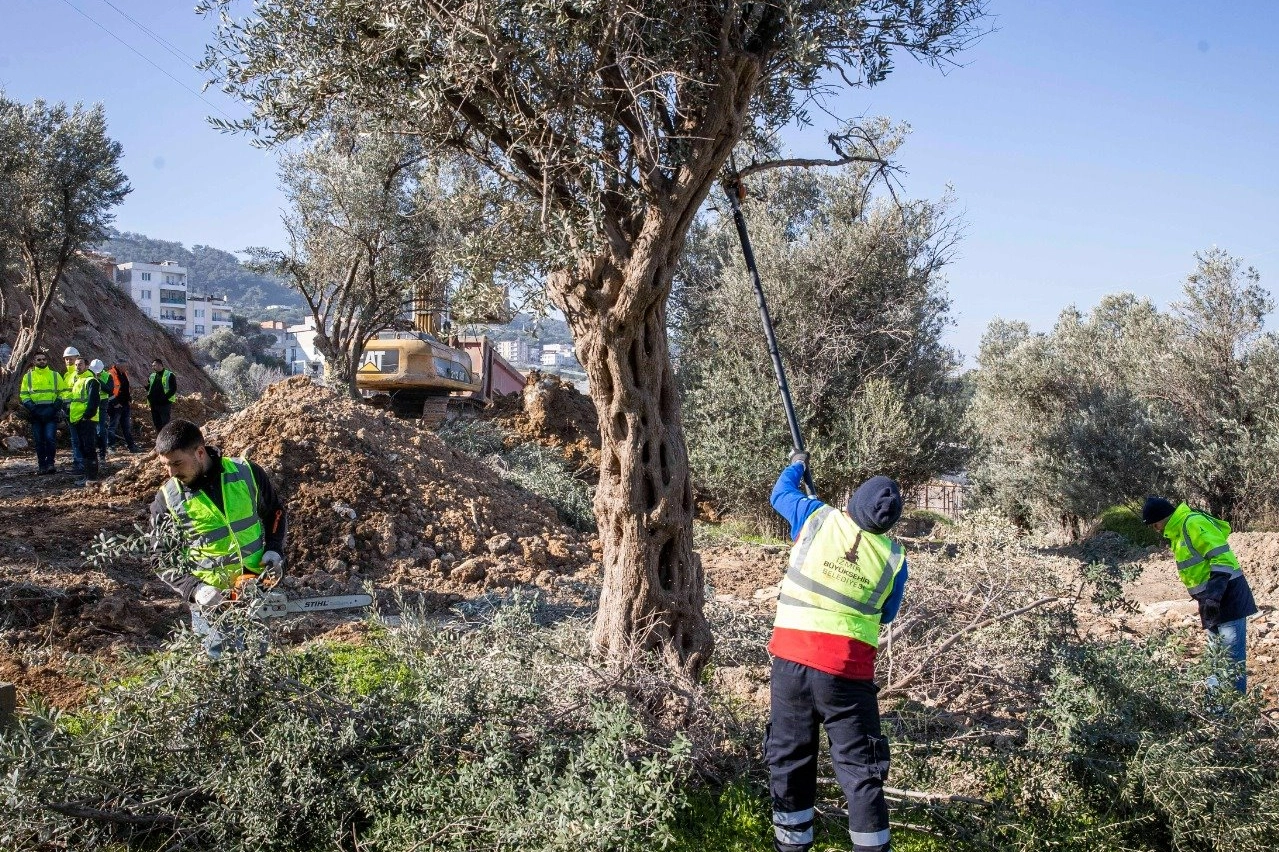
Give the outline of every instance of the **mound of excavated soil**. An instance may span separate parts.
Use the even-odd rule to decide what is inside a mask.
[[[512,394],[497,400],[487,416],[512,433],[511,443],[532,442],[550,448],[561,454],[569,468],[595,480],[600,460],[600,436],[596,411],[590,398],[581,393],[570,383],[556,376],[533,371],[529,375],[523,392],[517,397]]]
[[[286,555],[286,586],[332,594],[355,589],[370,580],[377,587],[436,594],[448,600],[487,589],[529,583],[547,585],[564,574],[592,575],[597,567],[592,541],[561,522],[548,502],[498,478],[489,468],[449,448],[430,432],[312,384],[307,378],[299,377],[272,385],[258,402],[238,413],[205,424],[206,440],[229,454],[247,456],[267,470],[286,501],[290,529]],[[148,454],[120,472],[104,488],[118,498],[149,502],[166,477],[158,458]]]

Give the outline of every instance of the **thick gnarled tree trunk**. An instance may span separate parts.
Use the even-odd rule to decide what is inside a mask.
[[[630,660],[634,654],[655,653],[694,678],[710,658],[714,640],[703,614],[704,575],[692,541],[693,493],[673,367],[670,360],[666,324],[666,296],[670,289],[670,264],[630,263],[625,275],[612,269],[600,277],[613,279],[613,288],[598,282],[589,290],[597,299],[577,299],[567,276],[551,276],[551,289],[573,329],[577,353],[589,377],[591,394],[600,421],[601,465],[594,506],[603,552],[603,589],[593,637],[595,647],[615,662]],[[616,298],[603,298],[610,289]]]

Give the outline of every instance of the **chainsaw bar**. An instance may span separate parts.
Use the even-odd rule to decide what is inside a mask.
[[[252,618],[275,618],[300,613],[356,608],[368,606],[373,603],[373,597],[367,594],[359,594],[305,598],[290,600],[284,593],[276,591],[263,591],[255,587],[242,597],[248,603]]]
[[[292,613],[363,607],[371,605],[373,601],[372,596],[365,594],[356,594],[352,595],[320,597],[291,600],[287,602],[286,609],[288,613]]]

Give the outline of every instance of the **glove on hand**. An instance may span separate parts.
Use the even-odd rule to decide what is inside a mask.
[[[202,607],[210,607],[215,606],[223,602],[224,597],[222,592],[209,584],[201,583],[196,589],[193,596],[194,603]]]
[[[1221,622],[1221,603],[1217,600],[1204,600],[1200,602],[1200,610],[1201,620],[1205,628],[1210,628],[1218,626]]]
[[[275,551],[266,551],[260,563],[261,573],[259,577],[263,587],[270,588],[275,586],[283,577],[283,557]]]
[[[790,464],[801,463],[806,467],[809,460],[809,455],[807,452],[793,451],[790,457]]]

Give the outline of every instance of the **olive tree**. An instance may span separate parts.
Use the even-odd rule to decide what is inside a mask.
[[[595,507],[603,548],[604,587],[593,640],[616,661],[652,649],[695,674],[708,659],[713,640],[702,613],[703,575],[692,545],[693,499],[677,391],[667,341],[667,297],[688,229],[738,142],[764,150],[784,125],[809,119],[805,107],[834,81],[853,86],[877,84],[890,73],[896,52],[944,63],[976,36],[983,0],[835,0],[831,2],[734,2],[730,0],[577,0],[551,4],[529,0],[393,0],[374,4],[334,0],[257,0],[250,15],[237,17],[229,0],[204,0],[203,9],[220,13],[217,35],[206,61],[226,90],[249,104],[254,114],[243,124],[275,142],[301,135],[335,109],[357,109],[367,122],[458,152],[486,169],[517,203],[537,210],[542,227],[546,288],[572,329],[602,429],[601,467]],[[850,125],[835,129],[836,162],[872,157]]]
[[[1089,521],[1111,505],[1137,502],[1153,491],[1186,500],[1234,523],[1279,509],[1279,406],[1279,339],[1264,330],[1264,319],[1274,305],[1255,272],[1223,251],[1216,249],[1196,255],[1196,269],[1186,279],[1182,298],[1163,312],[1149,300],[1126,294],[1106,296],[1089,314],[1068,307],[1049,333],[1032,333],[1024,323],[997,320],[988,328],[981,345],[972,415],[981,446],[973,473],[979,496],[1027,523],[1052,521],[1078,536]]]
[[[1279,392],[1279,374],[1275,335],[1265,331],[1265,319],[1275,308],[1275,300],[1261,284],[1259,273],[1220,248],[1196,254],[1196,269],[1187,277],[1182,298],[1170,306],[1172,332],[1155,355],[1145,362],[1142,395],[1176,419],[1183,439],[1162,448],[1165,465],[1182,491],[1201,500],[1205,509],[1224,518],[1239,519],[1265,504],[1274,505],[1276,455],[1273,451],[1279,415],[1275,410]]]
[[[18,326],[8,363],[0,364],[0,401],[9,399],[18,387],[25,365],[40,337],[47,314],[67,267],[75,262],[78,252],[104,239],[113,217],[111,211],[132,190],[119,166],[123,148],[108,136],[103,106],[49,104],[39,99],[27,105],[0,95],[0,318],[7,318],[12,305],[18,312]],[[17,274],[18,287],[11,286],[10,273]]]
[[[402,315],[416,288],[434,289],[436,270],[433,261],[433,221],[416,205],[418,180],[425,157],[419,144],[382,133],[360,133],[336,125],[316,134],[308,148],[281,157],[281,184],[291,208],[282,218],[289,244],[288,249],[248,248],[251,269],[283,277],[304,299],[316,324],[315,346],[324,355],[326,376],[330,384],[357,399],[356,374],[366,343]]]
[[[906,488],[962,467],[966,451],[962,394],[957,392],[958,355],[941,342],[951,319],[941,273],[953,253],[959,228],[944,202],[867,202],[874,167],[863,165],[830,172],[782,169],[755,183],[743,207],[801,426],[822,491],[836,496],[876,473],[892,474]],[[788,446],[788,430],[759,321],[756,299],[731,217],[717,216],[693,229],[673,297],[678,363],[692,463],[700,484],[733,511],[750,516],[769,512],[766,499],[779,467],[778,448]],[[884,139],[879,148],[888,153],[896,140]]]

